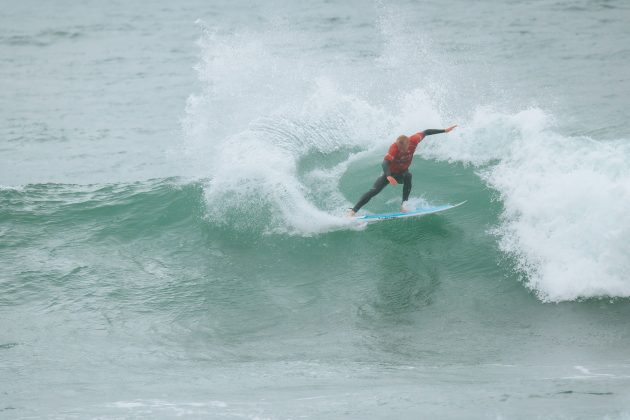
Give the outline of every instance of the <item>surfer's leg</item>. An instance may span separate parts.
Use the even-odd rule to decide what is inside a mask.
[[[404,184],[403,187],[403,192],[402,201],[405,202],[408,200],[411,191],[412,185],[412,175],[410,172],[406,171],[406,172],[402,174],[402,179]]]
[[[382,191],[382,190],[388,183],[386,176],[384,174],[377,179],[370,190],[365,193],[359,200],[355,206],[352,209],[355,213],[368,202],[376,195]]]

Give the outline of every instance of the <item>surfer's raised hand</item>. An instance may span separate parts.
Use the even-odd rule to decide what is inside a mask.
[[[398,183],[395,178],[391,176],[387,176],[387,179],[392,186],[396,186]]]
[[[445,129],[444,130],[445,133],[448,133],[458,126],[456,123],[455,125],[453,125]]]

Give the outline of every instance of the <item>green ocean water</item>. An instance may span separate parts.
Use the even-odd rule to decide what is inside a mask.
[[[282,416],[332,416],[341,411],[348,416],[385,418],[395,412],[464,417],[475,404],[481,417],[501,406],[503,415],[516,417],[540,410],[539,400],[557,415],[591,417],[627,402],[626,355],[628,306],[624,300],[591,300],[545,305],[525,288],[511,261],[503,256],[487,229],[495,224],[501,206],[466,167],[424,161],[416,173],[429,185],[448,178],[426,194],[462,197],[470,201],[460,209],[434,216],[372,225],[363,230],[341,230],[306,237],[262,233],[248,224],[238,228],[210,223],[204,211],[204,183],[169,179],[106,186],[38,185],[3,192],[3,259],[7,262],[3,277],[4,368],[15,380],[6,395],[14,402],[4,407],[6,416],[47,417],[173,417],[178,414],[216,418],[282,411]],[[45,396],[33,405],[33,394]],[[382,198],[399,197],[393,191]]]
[[[45,419],[69,418],[426,419],[626,419],[630,411],[630,285],[629,274],[630,132],[620,122],[628,89],[628,7],[621,1],[449,4],[404,2],[291,4],[282,2],[260,3],[111,4],[38,4],[26,1],[0,12],[1,82],[0,179],[0,418]],[[413,162],[412,206],[467,202],[441,214],[359,226],[344,215],[380,173],[381,158],[397,134],[460,125],[453,133],[430,136],[420,144]],[[386,187],[361,213],[395,211],[400,203],[401,187]]]

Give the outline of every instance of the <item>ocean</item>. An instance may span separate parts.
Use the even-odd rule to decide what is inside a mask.
[[[630,127],[627,123],[630,89],[630,5],[626,0],[398,1],[118,1],[21,0],[0,9],[0,418],[23,419],[630,419]],[[418,148],[412,166],[411,206],[467,203],[444,213],[363,226],[349,220],[345,214],[380,174],[382,158],[397,135],[458,124],[454,132],[427,137]],[[387,187],[360,211],[360,215],[398,210],[402,187]]]

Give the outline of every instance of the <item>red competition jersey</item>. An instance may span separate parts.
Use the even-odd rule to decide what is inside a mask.
[[[412,161],[414,153],[419,143],[423,140],[425,136],[424,132],[419,132],[409,137],[410,141],[407,151],[404,153],[400,152],[396,143],[393,143],[389,148],[388,152],[385,156],[384,159],[390,162],[389,167],[391,173],[400,173],[406,171],[409,167]]]

